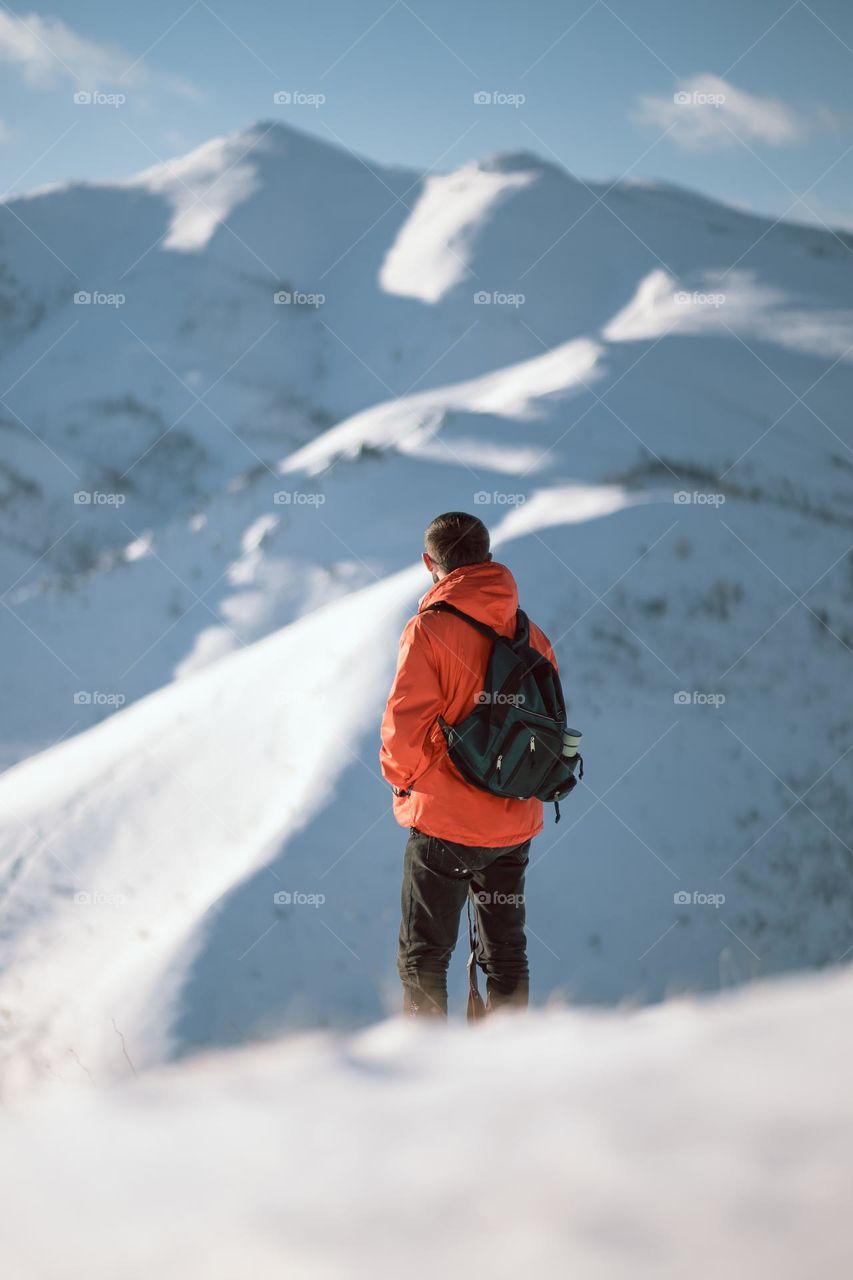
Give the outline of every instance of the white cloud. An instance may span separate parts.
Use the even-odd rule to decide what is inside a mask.
[[[28,84],[38,88],[45,88],[63,80],[70,80],[79,88],[102,88],[107,85],[156,84],[177,93],[194,94],[194,88],[180,78],[151,72],[142,61],[135,65],[133,57],[118,47],[94,42],[74,31],[58,18],[44,18],[36,14],[17,16],[0,9],[0,61],[19,66]]]
[[[671,129],[670,137],[677,145],[690,150],[735,145],[739,137],[745,142],[761,142],[774,146],[783,146],[802,141],[817,127],[828,127],[825,119],[809,123],[778,98],[758,96],[737,88],[719,77],[706,73],[681,81],[677,92],[670,97],[640,96],[637,118],[640,122]]]

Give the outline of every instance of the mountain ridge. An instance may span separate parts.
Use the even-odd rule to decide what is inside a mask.
[[[240,161],[199,210],[173,176],[168,193],[88,186],[34,202],[33,236],[0,206],[0,291],[7,342],[2,353],[0,559],[5,587],[0,636],[13,678],[0,691],[2,764],[22,763],[0,780],[0,881],[8,914],[0,943],[13,1079],[78,1071],[72,1053],[108,1076],[124,1069],[117,1025],[142,1064],[297,1027],[371,1021],[397,999],[387,940],[394,935],[400,840],[376,766],[376,731],[399,628],[419,595],[421,531],[439,510],[478,510],[521,587],[524,606],[552,638],[591,765],[568,818],[538,841],[530,885],[535,1003],[566,994],[588,1004],[650,999],[838,961],[853,940],[847,830],[853,801],[842,760],[853,724],[838,696],[853,646],[852,443],[846,406],[853,391],[849,253],[828,233],[777,227],[629,186],[603,200],[554,168],[464,166],[405,193],[405,170],[387,185],[355,158],[281,132],[252,163]],[[313,913],[277,908],[280,886],[326,897]],[[277,150],[311,156],[288,177]],[[303,719],[323,727],[302,744]],[[215,144],[213,177],[229,163]]]

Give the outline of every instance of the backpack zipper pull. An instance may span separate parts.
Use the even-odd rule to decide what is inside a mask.
[[[535,736],[531,735],[529,746],[530,752],[535,752]]]
[[[500,778],[501,767],[502,763],[503,755],[502,753],[498,755],[496,768],[498,779]]]

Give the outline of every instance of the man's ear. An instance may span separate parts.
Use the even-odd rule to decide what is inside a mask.
[[[491,551],[487,556],[486,559],[487,562],[491,562],[493,558]]]
[[[425,552],[422,555],[422,560],[428,572],[433,573],[433,563],[430,556]]]

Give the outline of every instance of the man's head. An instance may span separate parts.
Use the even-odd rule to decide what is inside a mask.
[[[482,521],[476,517],[463,512],[449,512],[435,518],[428,527],[425,534],[424,564],[436,582],[460,566],[491,561],[489,532]]]

